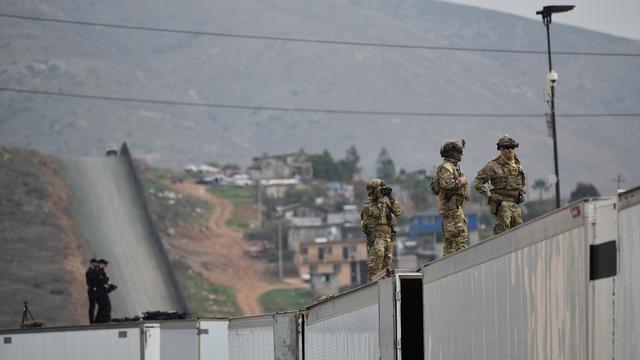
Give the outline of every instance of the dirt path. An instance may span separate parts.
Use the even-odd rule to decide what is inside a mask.
[[[260,295],[266,291],[276,288],[290,288],[301,287],[306,285],[293,281],[279,282],[275,283],[266,281],[264,274],[268,262],[262,260],[252,259],[245,255],[245,249],[248,245],[241,232],[226,225],[227,220],[231,217],[234,205],[225,200],[218,198],[206,191],[206,187],[189,182],[172,185],[175,190],[183,194],[206,201],[214,207],[208,222],[209,229],[203,232],[184,233],[177,237],[169,240],[169,252],[171,256],[178,257],[187,262],[193,270],[198,272],[211,282],[222,284],[234,288],[239,305],[244,315],[257,314],[264,312],[258,300]]]

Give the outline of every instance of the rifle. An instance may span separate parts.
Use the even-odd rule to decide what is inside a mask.
[[[369,247],[373,246],[375,239],[375,235],[374,231],[370,230],[366,233],[367,241],[367,247]]]

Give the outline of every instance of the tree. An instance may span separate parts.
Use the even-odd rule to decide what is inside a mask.
[[[594,185],[589,183],[584,183],[578,182],[575,189],[571,192],[570,197],[570,202],[583,198],[588,197],[599,197],[600,193]]]
[[[396,172],[395,165],[389,154],[387,150],[383,147],[378,157],[377,162],[376,173],[377,177],[390,183],[394,181],[396,177]]]
[[[547,192],[548,191],[550,187],[544,179],[540,178],[539,178],[535,180],[533,185],[532,186],[533,189],[539,191],[539,200],[543,200],[542,199],[543,192]]]
[[[310,160],[312,164],[313,168],[314,177],[327,180],[341,180],[345,178],[344,169],[338,164],[340,163],[335,162],[328,150],[325,149],[322,154],[316,155],[310,155]]]
[[[428,188],[428,184],[424,177],[419,175],[412,174],[407,176],[402,179],[402,187],[407,190],[409,196],[415,207],[415,211],[423,211],[433,206],[433,202],[434,198],[431,192]]]
[[[523,220],[526,221],[536,218],[546,213],[555,209],[555,198],[539,200],[532,201],[528,201],[523,204],[526,210],[523,214]]]
[[[340,161],[341,165],[343,168],[346,176],[351,180],[355,174],[359,172],[358,164],[360,159],[360,157],[355,146],[353,144],[346,150],[345,159]]]

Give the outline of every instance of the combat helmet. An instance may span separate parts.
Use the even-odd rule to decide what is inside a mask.
[[[442,158],[451,158],[460,161],[463,151],[465,144],[465,139],[460,139],[458,140],[449,140],[442,146],[440,150],[440,154]]]
[[[497,143],[497,149],[499,150],[504,146],[514,146],[512,147],[516,148],[519,146],[518,142],[513,138],[506,134],[500,138]]]
[[[376,178],[374,178],[369,181],[366,186],[367,191],[370,191],[374,189],[382,186],[385,184],[383,180]]]

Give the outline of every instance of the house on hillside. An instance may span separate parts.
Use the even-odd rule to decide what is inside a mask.
[[[349,202],[353,202],[355,198],[355,193],[353,184],[339,182],[330,182],[322,186],[327,198],[327,202],[331,203],[335,203],[336,199],[344,199]]]
[[[364,238],[332,241],[317,241],[306,243],[299,243],[294,258],[295,264],[302,278],[311,281],[314,289],[320,295],[336,294],[340,289],[351,288],[367,283],[367,250]]]
[[[265,153],[261,156],[253,158],[253,162],[248,171],[252,179],[289,179],[294,178],[302,180],[308,180],[313,178],[313,167],[308,155],[302,148],[299,152],[277,155],[269,155]]]
[[[329,213],[328,209],[319,206],[297,203],[281,206],[276,206],[276,215],[286,219],[294,226],[318,226],[327,222],[327,217]]]
[[[360,209],[355,205],[350,204],[343,206],[342,211],[328,213],[325,221],[329,224],[350,224],[358,226],[360,222]]]
[[[367,281],[367,254],[365,237],[358,224],[340,223],[342,224],[326,224],[319,226],[292,226],[288,233],[288,248],[294,251],[294,262],[301,277],[305,280],[309,280],[317,293],[322,294],[325,290],[332,294],[341,289],[353,287]],[[313,285],[314,281],[319,283]]]
[[[296,189],[304,186],[299,179],[295,178],[289,178],[287,179],[264,179],[258,181],[259,186],[259,190],[263,196],[273,199],[279,199],[284,198],[287,192],[291,189]]]

